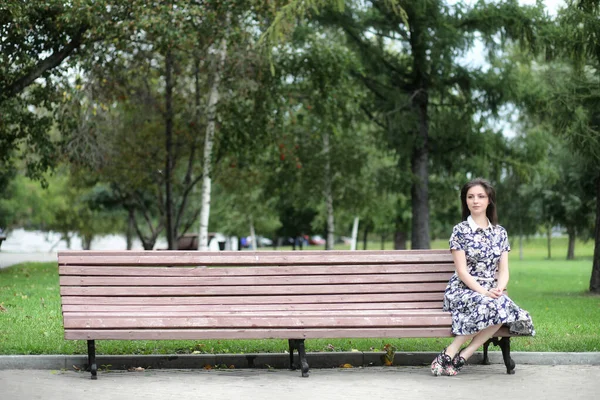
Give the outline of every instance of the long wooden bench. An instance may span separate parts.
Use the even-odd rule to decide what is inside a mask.
[[[298,352],[302,376],[308,376],[309,366],[306,357],[304,340],[316,338],[370,338],[451,337],[451,316],[441,309],[444,290],[454,268],[450,252],[441,250],[409,251],[285,251],[245,252],[123,251],[62,251],[58,255],[63,319],[66,339],[88,341],[88,364],[93,380],[97,377],[95,340],[226,339],[288,339],[290,348],[290,368],[294,368],[294,350]],[[508,373],[514,373],[515,364],[510,357],[510,341],[508,331],[503,328],[494,339],[484,345],[484,363],[488,362],[488,347],[491,342],[500,346]]]

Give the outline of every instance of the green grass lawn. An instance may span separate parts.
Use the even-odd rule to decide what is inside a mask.
[[[566,261],[566,239],[553,239],[553,260],[545,259],[547,253],[543,239],[524,242],[523,260],[519,260],[519,249],[515,242],[511,253],[509,295],[521,306],[529,311],[533,318],[537,333],[536,337],[521,337],[512,339],[512,350],[517,351],[532,351],[585,352],[600,351],[600,296],[594,296],[587,293],[591,270],[592,243],[578,243],[576,250],[577,260]],[[87,354],[86,341],[65,341],[63,335],[57,268],[55,263],[26,263],[0,271],[0,354]],[[282,352],[287,350],[287,340],[212,340],[208,341],[97,341],[97,354],[144,354],[205,353],[237,353]],[[381,350],[385,344],[390,343],[400,351],[437,351],[451,341],[447,339],[334,339],[310,340],[306,341],[307,351],[359,351]],[[431,245],[435,248],[446,248],[446,241],[436,241]],[[370,249],[379,249],[379,244],[373,243]]]

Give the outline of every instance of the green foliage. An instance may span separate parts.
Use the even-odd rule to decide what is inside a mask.
[[[0,58],[0,115],[0,171],[13,170],[17,159],[23,160],[27,175],[44,183],[44,173],[55,166],[59,160],[56,141],[49,135],[53,120],[51,114],[58,99],[56,86],[57,78],[65,74],[68,66],[64,60],[75,54],[83,45],[105,39],[113,30],[113,21],[119,21],[125,25],[129,18],[129,12],[136,2],[110,2],[85,0],[70,1],[52,0],[43,2],[5,2],[0,8]]]
[[[20,227],[31,229],[45,229],[47,222],[54,219],[50,210],[53,204],[62,200],[56,196],[56,192],[52,192],[48,189],[41,188],[39,184],[23,176],[18,176],[9,183],[4,194],[4,198],[0,200],[0,226],[10,229]]]
[[[0,226],[10,228],[18,227],[33,230],[51,231],[60,232],[65,240],[69,241],[74,234],[78,235],[84,240],[84,244],[88,247],[94,236],[122,232],[124,224],[124,215],[119,209],[115,209],[115,202],[111,192],[107,188],[100,185],[83,186],[81,182],[75,183],[64,169],[59,168],[55,174],[45,178],[49,184],[48,188],[41,188],[39,184],[23,176],[19,176],[11,182],[8,188],[8,195],[6,199],[0,199],[0,211],[1,209]]]
[[[177,0],[170,2],[45,1],[12,3],[0,7],[2,22],[0,86],[0,226],[50,227],[61,231],[82,230],[97,218],[114,221],[94,207],[124,218],[113,206],[129,211],[137,223],[138,233],[150,246],[165,227],[166,183],[172,184],[178,234],[193,231],[199,207],[197,183],[201,175],[201,152],[206,122],[206,99],[214,58],[209,48],[223,36],[222,17],[228,11],[232,16],[226,68],[221,86],[213,175],[215,191],[211,229],[246,235],[251,220],[260,234],[274,234],[284,221],[306,214],[301,231],[322,232],[326,220],[324,168],[329,165],[339,235],[347,234],[355,216],[376,232],[409,231],[414,217],[410,200],[416,180],[414,158],[427,142],[430,226],[432,238],[445,236],[458,217],[457,189],[471,176],[486,176],[498,186],[502,223],[528,236],[549,222],[565,224],[577,214],[578,229],[585,232],[591,215],[579,213],[594,199],[589,187],[577,183],[593,181],[600,147],[597,32],[598,1],[577,1],[562,10],[554,22],[544,15],[541,4],[523,7],[515,0],[479,2],[470,7],[433,0],[416,2],[304,1],[191,3]],[[57,185],[47,202],[24,192],[31,187],[19,178],[9,185],[18,170],[43,181],[45,171],[65,159],[77,184],[65,177],[47,182]],[[524,133],[509,141],[495,125],[505,104],[516,104],[524,116],[518,129]],[[566,138],[588,163],[567,166],[560,154],[548,152],[548,138],[552,133]],[[475,38],[484,39],[490,68],[467,67],[459,58],[472,48]],[[172,120],[168,119],[165,95],[167,55],[173,59]],[[165,177],[169,155],[165,145],[168,120],[173,126],[171,177]],[[569,58],[549,64],[539,58],[532,68],[529,61],[545,47],[547,56]],[[269,60],[258,51],[261,44],[272,53]],[[331,150],[325,155],[323,137],[328,136]],[[428,136],[416,133],[425,126]]]

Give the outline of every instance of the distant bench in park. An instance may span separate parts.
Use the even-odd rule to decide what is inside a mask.
[[[451,253],[446,250],[414,250],[410,251],[275,251],[253,252],[142,251],[60,251],[58,257],[63,319],[66,339],[88,341],[88,365],[93,379],[97,378],[95,340],[228,339],[289,339],[290,368],[294,369],[294,350],[298,355],[302,376],[308,376],[309,367],[305,350],[305,340],[317,338],[399,338],[452,337],[450,313],[442,311],[442,301],[445,287],[454,270]],[[491,343],[500,346],[508,374],[514,373],[515,364],[510,355],[510,333],[503,327],[494,338],[484,345],[484,363],[488,363],[488,347]]]

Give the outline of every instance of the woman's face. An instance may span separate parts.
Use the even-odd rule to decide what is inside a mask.
[[[482,215],[485,215],[487,208],[489,204],[489,199],[487,194],[484,188],[480,185],[476,185],[471,188],[467,191],[466,200],[467,205],[470,212],[473,217]]]

